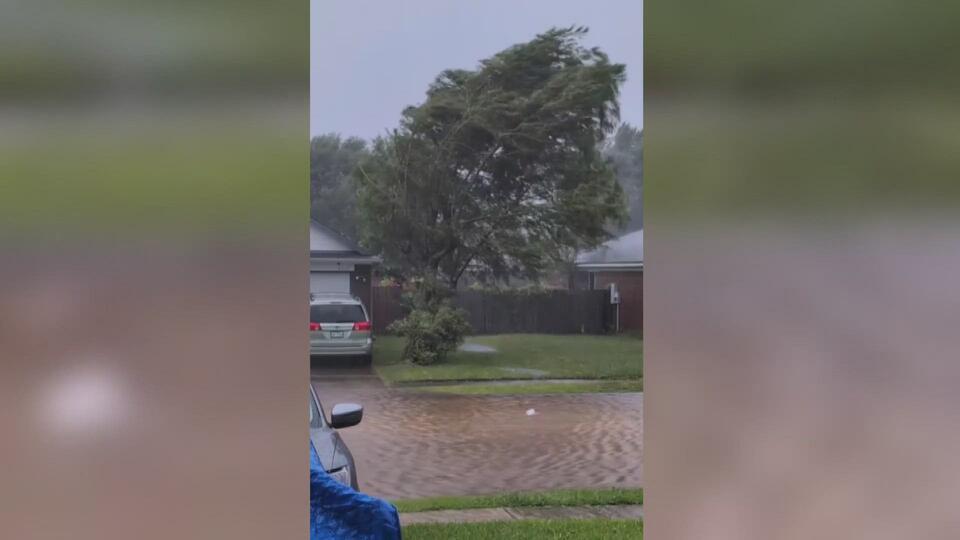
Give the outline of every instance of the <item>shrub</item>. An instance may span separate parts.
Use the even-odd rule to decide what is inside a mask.
[[[455,308],[447,302],[437,304],[433,309],[414,308],[406,317],[391,324],[387,331],[406,338],[406,342],[402,356],[405,361],[420,365],[430,365],[441,361],[462,343],[465,335],[471,330],[462,310]]]

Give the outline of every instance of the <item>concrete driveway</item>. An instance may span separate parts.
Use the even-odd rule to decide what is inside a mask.
[[[572,488],[635,487],[642,485],[642,393],[503,396],[456,396],[386,388],[370,369],[328,369],[313,367],[312,382],[328,412],[336,402],[359,402],[366,408],[363,423],[340,432],[356,458],[361,490],[373,495],[391,499],[449,495],[489,494],[506,491]],[[528,409],[534,409],[537,414],[527,415]]]

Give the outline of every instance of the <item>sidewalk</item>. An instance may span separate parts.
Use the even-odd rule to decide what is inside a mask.
[[[456,523],[525,520],[600,519],[642,519],[642,505],[602,505],[604,506],[538,507],[497,508],[428,511],[422,512],[400,513],[401,526],[426,523]]]

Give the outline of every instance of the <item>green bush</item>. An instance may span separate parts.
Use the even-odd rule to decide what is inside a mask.
[[[407,339],[402,356],[405,361],[420,365],[430,365],[441,361],[462,343],[465,335],[471,330],[463,311],[455,308],[445,301],[431,309],[415,308],[406,317],[391,324],[387,331]]]

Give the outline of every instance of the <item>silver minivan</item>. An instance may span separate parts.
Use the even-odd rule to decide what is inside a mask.
[[[369,362],[372,356],[372,324],[367,309],[359,299],[346,294],[310,294],[310,356],[345,356],[362,357],[365,362]]]

